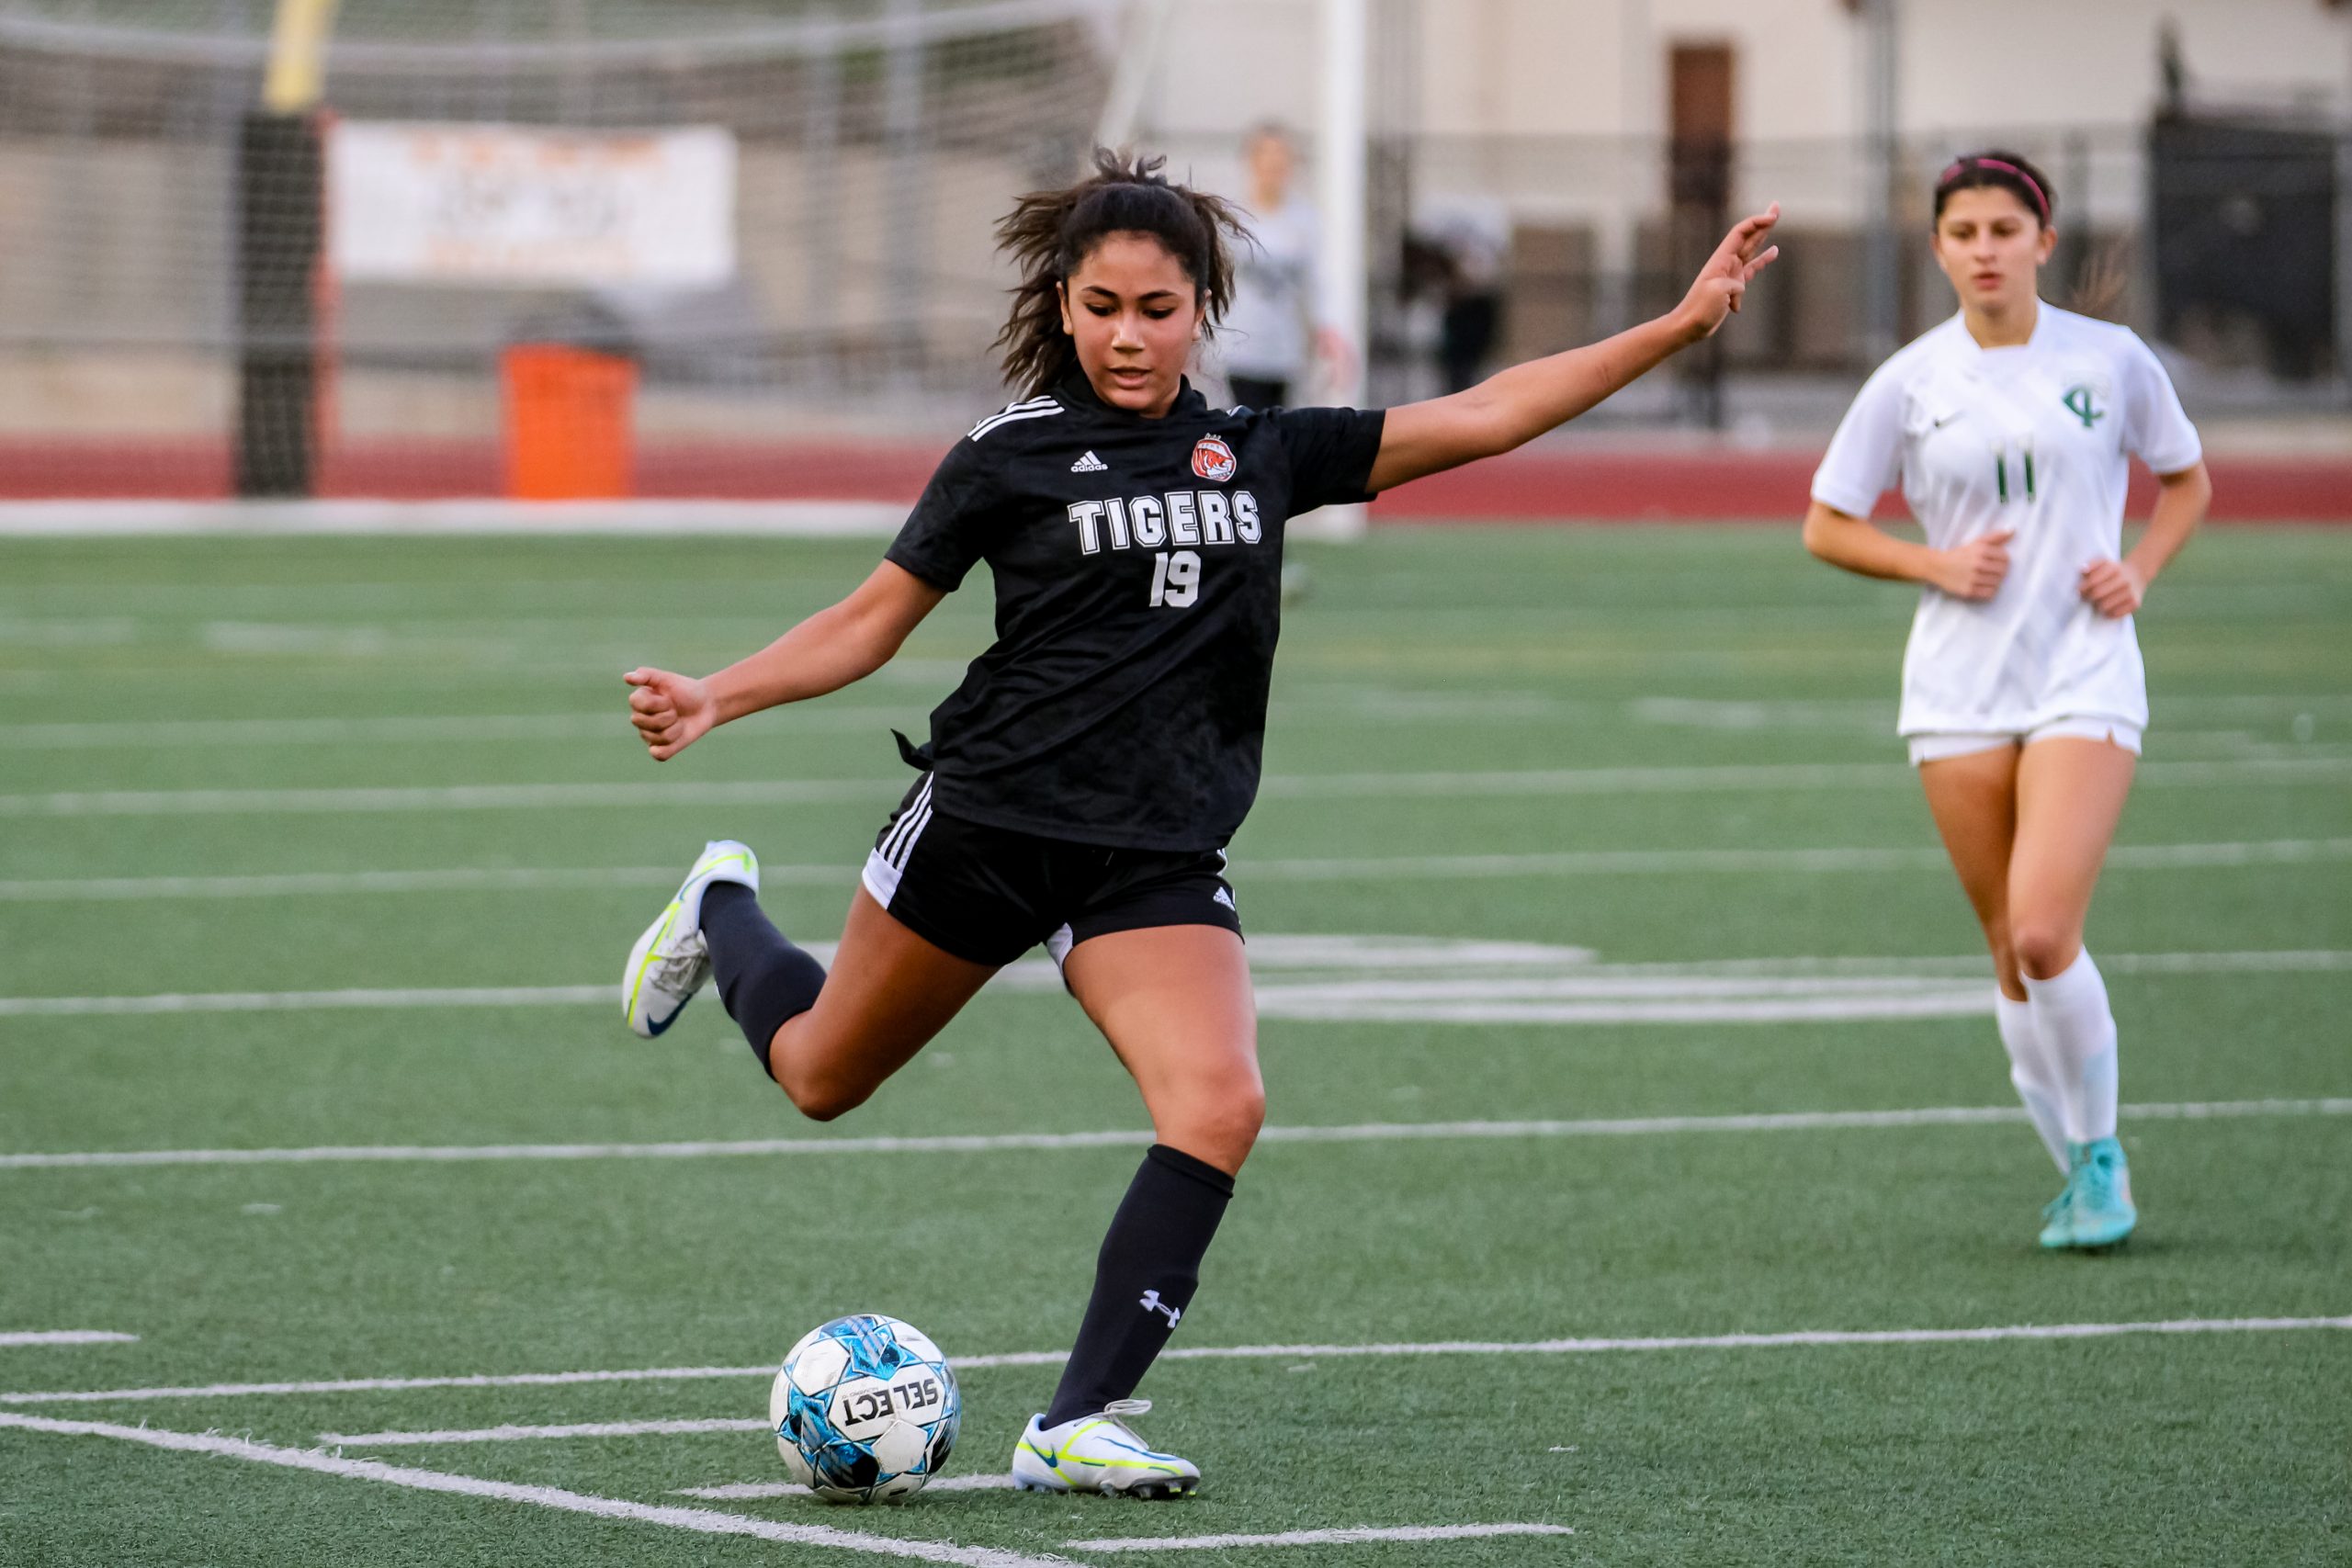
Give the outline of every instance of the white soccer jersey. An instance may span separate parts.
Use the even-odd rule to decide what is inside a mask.
[[[1841,512],[1867,518],[1881,493],[1898,484],[1932,547],[1945,550],[1999,529],[2011,529],[2009,573],[1991,600],[1966,601],[1924,587],[1904,660],[1900,733],[2020,733],[2068,715],[2105,717],[2146,726],[2145,677],[2131,619],[2108,619],[2079,596],[2079,573],[2094,560],[2119,558],[2130,455],[2164,475],[2198,463],[2201,446],[2160,363],[2131,330],[2041,304],[2027,344],[1980,348],[1957,315],[1898,351],[1868,380],[1839,426],[1813,482],[1813,498]]]

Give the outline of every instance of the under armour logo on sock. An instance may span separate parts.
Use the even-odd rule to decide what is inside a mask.
[[[1177,1325],[1182,1314],[1181,1308],[1162,1303],[1159,1292],[1155,1289],[1145,1292],[1140,1300],[1140,1305],[1148,1311],[1163,1314],[1168,1319],[1170,1329]]]

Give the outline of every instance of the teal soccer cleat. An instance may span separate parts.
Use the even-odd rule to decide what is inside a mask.
[[[2066,1189],[2044,1210],[2046,1224],[2040,1239],[2044,1248],[2096,1249],[2114,1246],[2132,1234],[2138,1215],[2132,1199],[2128,1162],[2119,1142],[2112,1136],[2069,1145],[2070,1171]]]

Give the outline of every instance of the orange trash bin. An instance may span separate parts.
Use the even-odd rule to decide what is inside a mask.
[[[556,344],[522,344],[506,348],[502,356],[507,490],[511,498],[529,500],[603,499],[626,497],[631,491],[633,401],[639,368],[631,359],[616,355]]]

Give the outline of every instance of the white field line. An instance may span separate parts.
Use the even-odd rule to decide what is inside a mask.
[[[617,702],[605,711],[548,714],[401,716],[351,717],[179,719],[50,722],[25,725],[8,732],[12,750],[55,750],[231,747],[245,750],[258,748],[413,742],[481,744],[627,738],[626,710]],[[1563,716],[1571,705],[1538,696],[1463,694],[1459,696],[1355,695],[1324,701],[1277,699],[1271,709],[1284,725],[1316,722],[1409,724],[1423,722],[1471,722]],[[795,733],[873,731],[923,723],[923,711],[900,705],[828,705],[798,708],[778,718],[767,735],[781,741]]]
[[[374,1448],[391,1446],[419,1446],[599,1438],[684,1435],[771,1431],[770,1424],[760,1419],[715,1418],[711,1419],[679,1419],[535,1426],[509,1425],[481,1428],[424,1430],[396,1430],[353,1434],[322,1431],[316,1440],[323,1446]]]
[[[1174,1347],[1162,1351],[1159,1359],[1242,1360],[1480,1355],[1576,1355],[1718,1349],[1733,1350],[2062,1340],[2143,1336],[2195,1336],[2352,1329],[2352,1315],[2311,1317],[2207,1318],[1885,1330],[1815,1330],[1670,1337],[1567,1337],[1526,1341],[1458,1340],[1419,1342]],[[465,1388],[536,1387],[593,1383],[775,1379],[775,1364],[728,1368],[680,1368],[213,1384],[209,1385],[0,1393],[0,1404],[103,1404],[259,1396],[303,1396]],[[1060,1364],[1068,1353],[1055,1350],[949,1358],[958,1371]],[[29,1419],[0,1411],[0,1424],[25,1425]]]
[[[1261,1017],[1307,1021],[1604,1023],[1753,1023],[1974,1016],[1993,1006],[1983,959],[1766,960],[1616,965],[1590,964],[1589,950],[1507,943],[1432,943],[1419,949],[1376,938],[1290,938],[1276,934],[1252,940],[1257,1008]],[[0,997],[0,1018],[609,1006],[618,998],[615,984],[576,986],[397,988],[62,997]],[[2101,968],[2116,973],[2196,974],[2330,972],[2352,967],[2352,951],[2284,951],[2100,956]],[[1006,966],[990,984],[1001,991],[1059,991],[1062,981],[1049,959],[1029,958]],[[1355,979],[1365,968],[1413,969],[1448,966],[1465,978]],[[833,945],[809,942],[807,951],[829,963]],[[1541,965],[1566,972],[1545,977],[1525,972]]]
[[[292,897],[482,892],[528,892],[620,888],[650,890],[675,886],[681,868],[670,866],[582,868],[462,868],[246,874],[0,881],[0,902],[111,901],[169,898],[274,898]],[[854,866],[762,865],[763,885],[846,885],[857,875]]]
[[[1813,997],[1752,1000],[1578,1002],[1530,1000],[1385,1002],[1334,997],[1311,999],[1288,997],[1278,990],[1261,990],[1258,998],[1260,1017],[1308,1022],[1430,1023],[1485,1026],[1548,1025],[1689,1025],[1713,1023],[1756,1025],[1807,1021],[1845,1022],[1973,1017],[1993,1013],[1992,990],[1979,986],[1893,997]]]
[[[450,1163],[944,1153],[983,1154],[1141,1146],[1151,1140],[1148,1130],[1068,1133],[851,1137],[656,1143],[544,1144],[438,1145],[342,1145],[272,1148],[94,1151],[0,1154],[0,1169],[354,1163]],[[1860,1129],[2007,1123],[2025,1120],[2025,1112],[2014,1105],[1568,1120],[1479,1121],[1269,1126],[1259,1134],[1259,1143],[1296,1144],[1567,1138]],[[2125,1120],[2189,1121],[2352,1115],[2352,1097],[2132,1104],[2120,1108]]]
[[[250,750],[262,747],[415,742],[441,746],[455,743],[498,743],[628,738],[626,709],[617,701],[610,710],[595,714],[469,715],[266,719],[87,721],[30,724],[9,735],[11,750],[50,750],[224,747]],[[922,715],[899,706],[819,707],[792,715],[790,724],[796,730],[882,731],[892,724],[921,723]]]
[[[983,1568],[1034,1568],[1060,1561],[999,1550],[901,1540],[823,1526],[779,1522],[697,1508],[637,1503],[543,1486],[526,1485],[390,1465],[380,1461],[286,1448],[213,1433],[197,1434],[104,1423],[59,1420],[0,1411],[0,1427],[66,1436],[99,1437],[175,1451],[210,1455],[423,1491],[472,1496],[718,1536],[745,1536],[780,1543],[827,1548]]]
[[[1895,704],[1877,699],[1840,699],[1742,701],[1648,695],[1629,701],[1623,709],[1629,717],[1652,725],[1741,731],[1792,728],[1845,730],[1892,737],[1899,713]],[[2352,694],[2337,693],[2213,694],[2162,697],[2156,716],[2160,734],[2172,735],[2171,722],[2177,719],[2245,721],[2254,708],[2268,714],[2341,714],[2352,705]]]
[[[0,817],[130,816],[641,808],[663,807],[797,805],[874,801],[904,793],[904,774],[886,778],[254,789],[62,792],[0,795]],[[1677,793],[1804,792],[1914,786],[1913,770],[1901,763],[1739,764],[1492,772],[1371,773],[1268,776],[1261,795],[1278,799],[1510,797]],[[2149,787],[2324,783],[2352,776],[2352,758],[2244,759],[2143,763],[2136,782]]]
[[[620,996],[617,983],[598,986],[397,989],[360,988],[345,990],[235,993],[171,993],[130,997],[0,998],[0,1017],[91,1016],[278,1011],[282,1010],[534,1007],[616,1003]]]
[[[427,786],[81,792],[0,795],[0,817],[349,813],[589,808],[642,808],[682,806],[720,807],[862,802],[892,797],[903,792],[905,779],[887,779]]]
[[[1480,1525],[1336,1528],[1264,1534],[1226,1534],[1188,1537],[1080,1539],[1064,1541],[1063,1550],[1106,1553],[1193,1550],[1228,1550],[1392,1542],[1427,1542],[1512,1536],[1574,1536],[1572,1527],[1533,1523],[1499,1523]]]
[[[1261,1018],[1312,1021],[1610,1024],[1773,1023],[1790,1021],[1856,1021],[1974,1016],[1993,1011],[1992,990],[1981,983],[1908,980],[1852,983],[1826,978],[1814,981],[1713,983],[1740,994],[1709,999],[1678,993],[1706,988],[1709,982],[1660,980],[1655,986],[1674,995],[1617,996],[1634,984],[1598,978],[1507,983],[1362,982],[1295,987],[1265,982],[1255,990]],[[610,1006],[619,998],[616,985],[599,986],[247,993],[158,994],[141,997],[0,998],[0,1018],[168,1015],[313,1010],[385,1010]],[[1541,999],[1545,994],[1585,997],[1583,1000]]]
[[[1944,872],[1949,863],[1943,851],[1930,846],[1774,849],[1642,850],[1237,861],[1234,871],[1244,882],[1291,881],[1507,879],[1622,874]],[[458,868],[215,875],[0,880],[0,901],[107,901],[159,898],[224,898],[670,887],[680,874],[675,865],[555,868]],[[2108,870],[2175,870],[2352,861],[2352,837],[2116,846],[2106,860]],[[854,864],[767,864],[761,867],[764,885],[845,886],[858,874]]]
[[[349,717],[162,719],[33,723],[10,730],[11,748],[21,750],[301,746],[413,741],[478,744],[608,738],[622,734],[626,719],[618,705],[604,711],[491,716],[468,714]],[[1389,692],[1274,699],[1270,710],[1285,725],[1314,722],[1447,723],[1567,717],[1591,710],[1595,705],[1528,692],[1412,694]],[[1892,739],[1896,711],[1892,705],[1863,701],[1836,713],[1837,704],[1702,702],[1646,697],[1626,705],[1626,714],[1641,722],[1736,730],[1829,728]],[[902,706],[843,705],[798,708],[776,722],[791,731],[854,731],[922,719]],[[2244,719],[2250,705],[2276,712],[2340,711],[2352,697],[2250,696],[2197,701],[2212,716]],[[136,622],[117,616],[55,634],[59,641],[119,642],[134,638]],[[2264,744],[2245,731],[2167,730],[2166,741],[2206,736]],[[2165,705],[2169,715],[2190,700],[2175,698]],[[9,640],[6,618],[0,618],[0,640]]]
[[[808,1487],[789,1483],[762,1482],[678,1489],[674,1495],[715,1501],[756,1500],[814,1495]],[[927,1493],[1011,1490],[1013,1484],[1009,1472],[986,1472],[946,1476],[928,1482],[922,1490]],[[759,1430],[767,1431],[766,1423],[754,1423]]]
[[[104,1331],[66,1330],[58,1331],[0,1332],[0,1348],[53,1346],[78,1346],[138,1342],[140,1336]]]
[[[590,536],[742,536],[825,537],[889,537],[904,522],[909,507],[895,502],[858,501],[501,502],[497,501],[407,502],[344,500],[234,502],[162,501],[38,501],[0,503],[0,537],[311,536],[515,536],[543,537]]]

